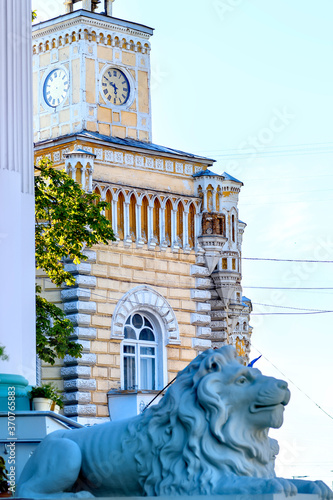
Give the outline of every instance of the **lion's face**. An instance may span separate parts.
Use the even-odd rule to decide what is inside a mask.
[[[237,362],[225,366],[222,377],[222,390],[224,394],[224,401],[228,404],[232,406],[232,412],[238,414],[238,417],[244,417],[249,426],[260,428],[278,428],[282,426],[284,408],[290,399],[290,392],[288,388],[288,384],[284,381],[262,375],[260,371],[254,368],[240,367]]]
[[[278,428],[282,426],[284,407],[289,402],[290,396],[290,392],[288,388],[288,384],[284,381],[262,375],[258,369],[251,368],[242,366],[237,358],[226,364],[221,365],[219,362],[219,357],[213,353],[208,361],[209,370],[206,376],[209,380],[209,384],[204,384],[208,390],[208,387],[215,392],[229,413],[227,418],[237,422],[240,428],[248,427],[253,429]]]

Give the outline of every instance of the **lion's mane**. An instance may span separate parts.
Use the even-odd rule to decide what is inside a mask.
[[[267,437],[268,430],[256,431],[240,428],[239,423],[232,419],[232,407],[225,402],[221,390],[221,375],[223,379],[223,367],[238,359],[234,347],[226,346],[218,350],[207,350],[200,355],[181,372],[158,405],[148,408],[139,420],[133,420],[128,427],[129,437],[123,442],[123,446],[132,450],[135,458],[143,492],[148,496],[157,496],[178,494],[212,494],[221,477],[233,475],[242,476],[274,477],[274,455],[279,451],[276,441]]]

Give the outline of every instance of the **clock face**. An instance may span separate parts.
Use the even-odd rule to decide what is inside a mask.
[[[64,69],[56,69],[51,72],[47,77],[44,84],[44,98],[47,104],[51,107],[56,107],[60,105],[65,99],[67,95],[69,87],[69,77]]]
[[[104,95],[104,98],[112,104],[119,106],[124,104],[128,101],[130,92],[130,87],[129,82],[127,78],[123,72],[119,70],[114,68],[110,68],[104,72],[102,79],[102,91]]]

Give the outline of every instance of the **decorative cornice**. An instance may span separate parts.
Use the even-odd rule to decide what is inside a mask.
[[[61,23],[55,19],[53,25],[38,29],[39,24],[33,27],[33,34],[32,39],[35,40],[42,38],[60,31],[64,32],[65,31],[76,26],[82,25],[83,27],[87,27],[102,29],[107,31],[111,34],[112,32],[116,32],[138,37],[148,40],[151,35],[135,29],[129,27],[111,23],[109,22],[99,20],[94,18],[92,19],[85,17],[81,16],[76,18],[63,21]]]

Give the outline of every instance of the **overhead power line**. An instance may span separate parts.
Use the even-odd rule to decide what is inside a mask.
[[[298,310],[305,311],[318,312],[316,313],[323,312],[333,312],[333,311],[329,310],[325,310],[313,309],[303,308],[287,306],[283,306],[271,304],[267,304],[252,302],[251,300],[252,304],[259,305],[266,307],[272,307],[286,309]]]
[[[325,414],[331,419],[333,420],[333,416],[331,415],[326,411],[317,403],[306,393],[297,385],[285,374],[273,363],[257,348],[251,342],[251,346],[254,347],[261,356],[269,363],[284,377],[292,384],[316,406]]]
[[[251,316],[258,315],[309,315],[318,314],[333,313],[333,309],[332,311],[327,310],[329,311],[324,311],[304,312],[278,312],[260,313],[256,313],[252,312],[251,315]]]
[[[286,262],[294,262],[313,263],[333,263],[333,260],[318,260],[298,259],[288,259],[268,258],[260,258],[246,257],[242,257],[242,260],[264,261]]]
[[[296,148],[304,148],[304,147],[308,148],[329,147],[333,147],[333,142],[321,142],[319,143],[304,143],[296,144],[274,145],[270,145],[272,146],[266,145],[264,150],[270,150],[274,151],[275,150],[277,151],[285,149],[291,150],[292,147],[295,150],[299,150]],[[240,149],[238,146],[238,148],[220,149],[214,150],[208,149],[195,152],[200,153],[207,153],[205,154],[212,153],[221,152],[225,153],[237,151],[244,151],[244,149]]]
[[[333,290],[333,287],[280,287],[252,286],[243,286],[244,289],[261,289],[280,290]]]

